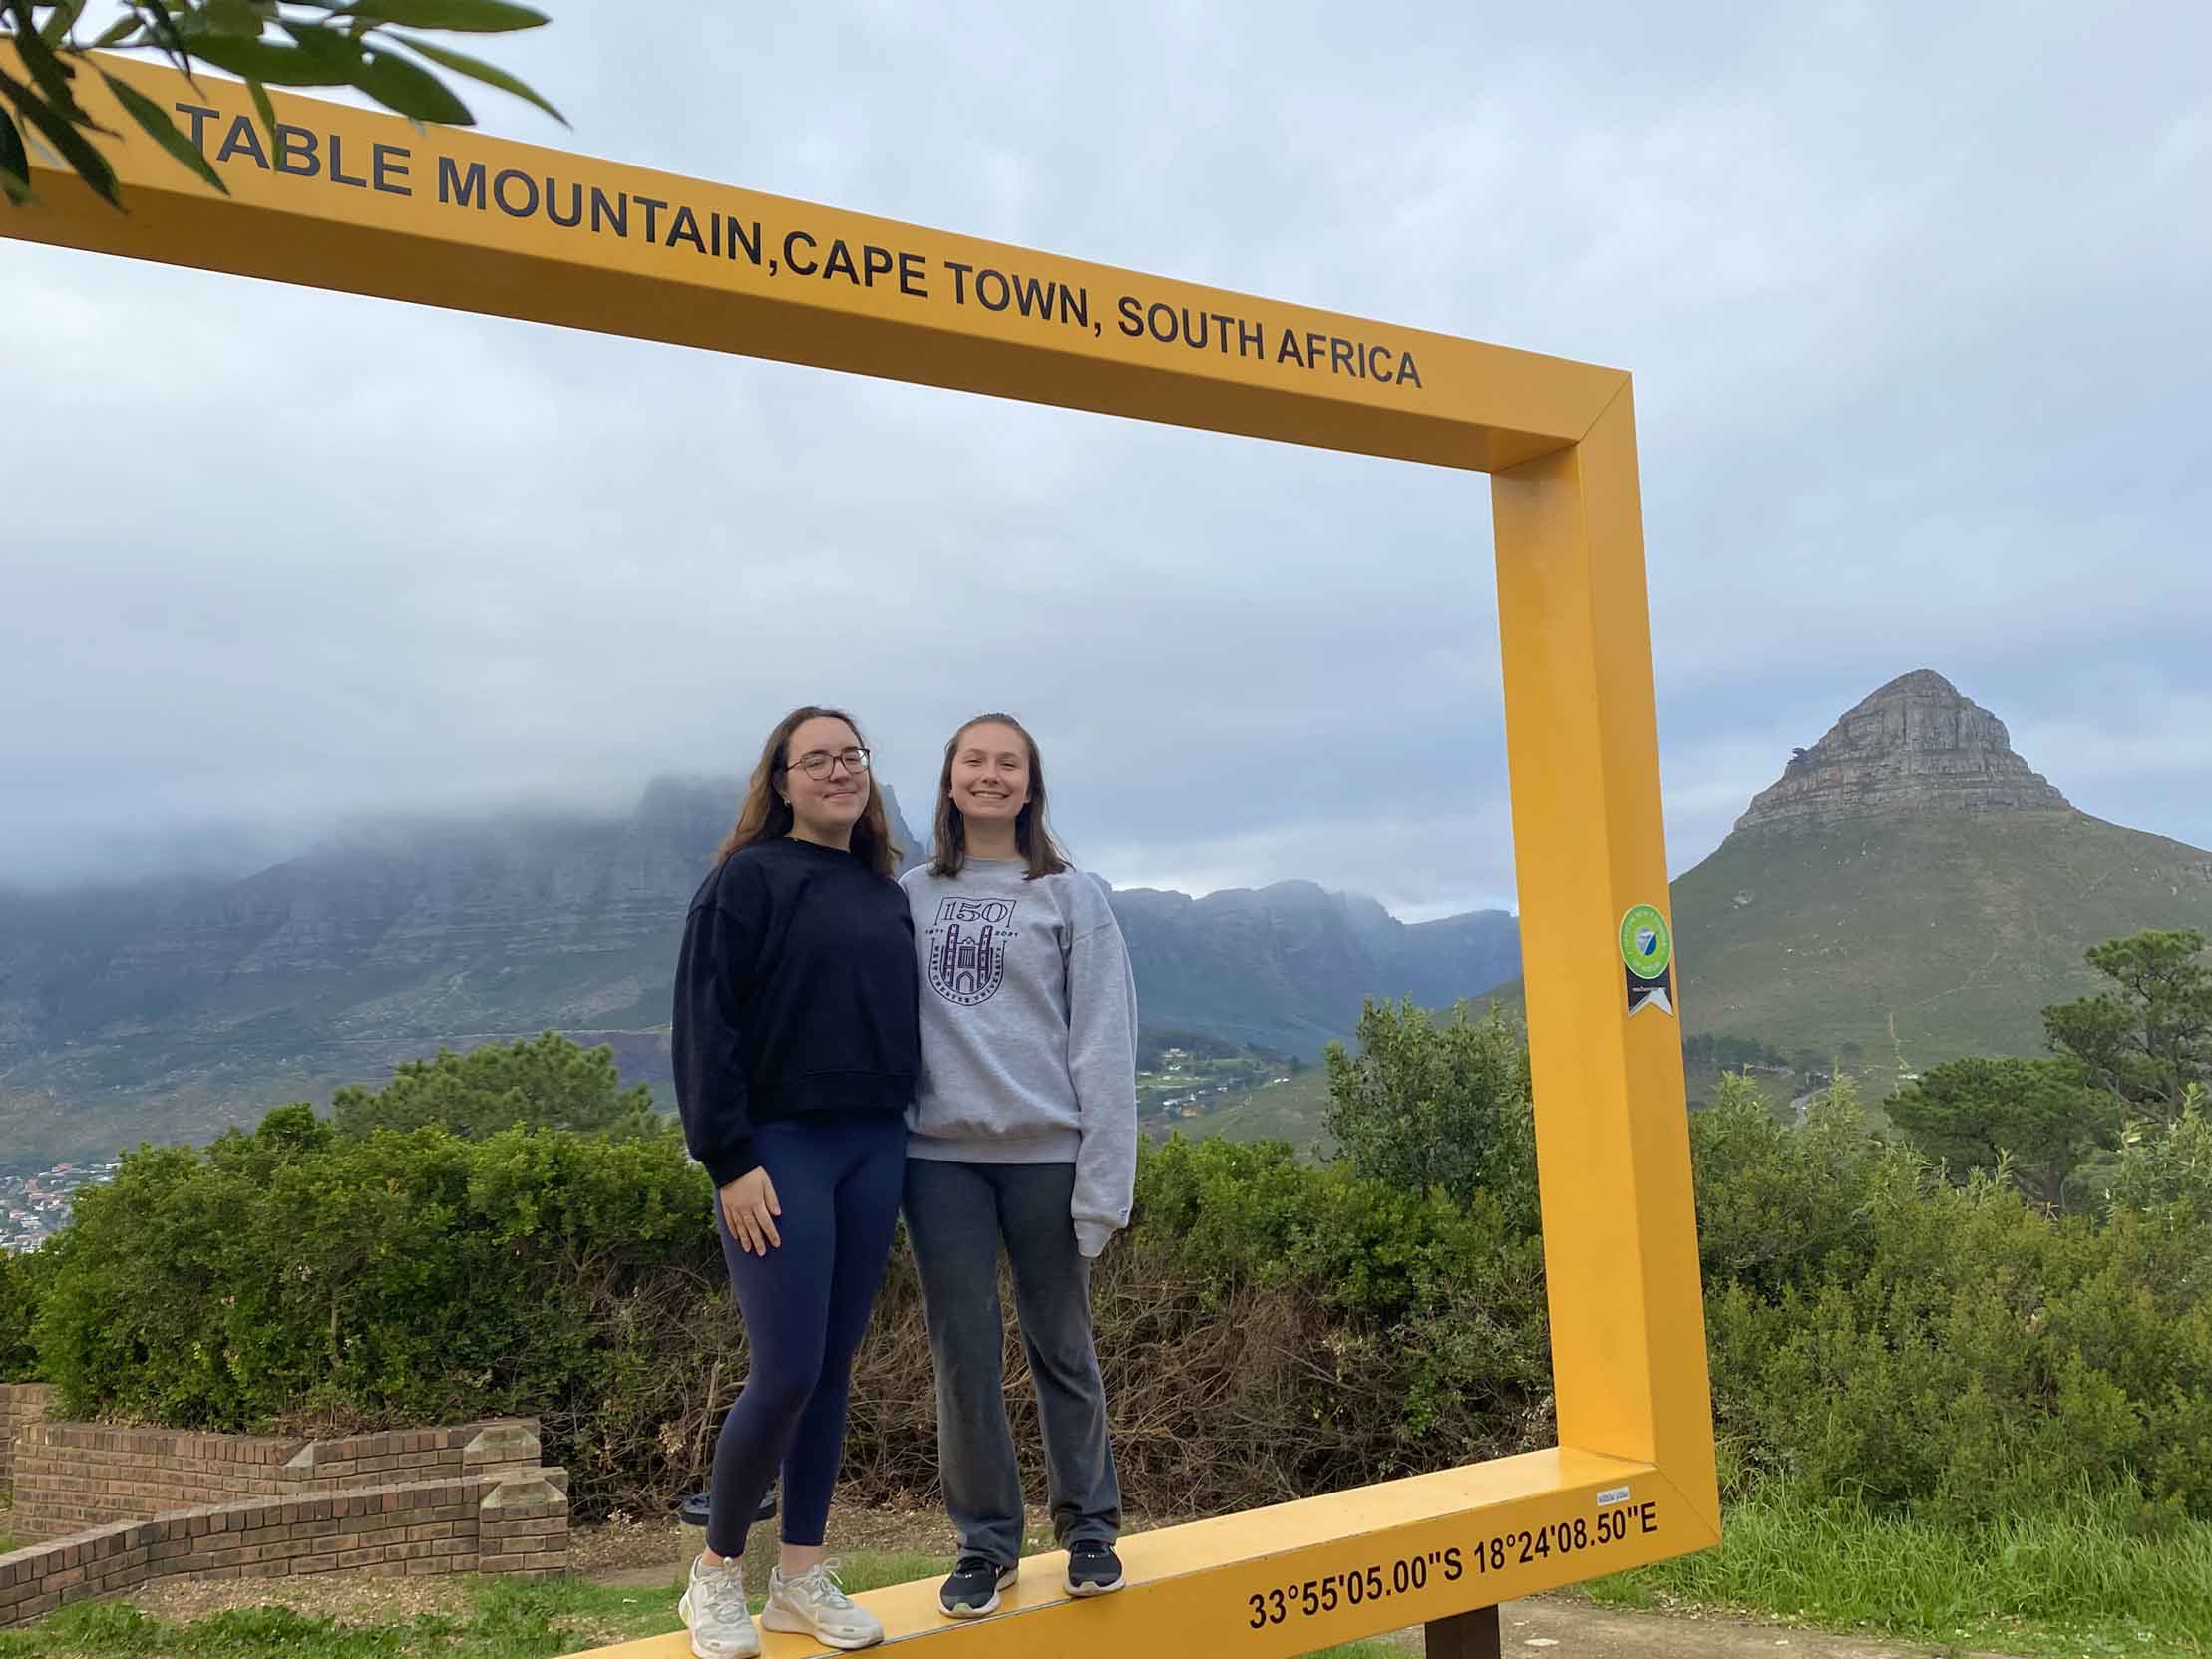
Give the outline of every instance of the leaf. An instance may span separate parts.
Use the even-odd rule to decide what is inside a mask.
[[[180,29],[164,0],[131,0],[134,5],[142,4],[152,15],[154,20],[150,27],[151,32],[175,67],[189,80],[188,59]]]
[[[251,98],[264,130],[273,145],[276,141],[275,129],[277,124],[273,107],[263,83],[256,79],[249,79],[246,84]]]
[[[461,32],[507,32],[543,26],[549,21],[547,15],[509,0],[360,0],[346,9],[349,15],[382,23]]]
[[[28,154],[14,120],[4,109],[0,109],[0,193],[4,193],[12,203],[21,204],[30,198]]]
[[[457,126],[474,126],[473,114],[451,91],[427,71],[406,60],[390,54],[371,52],[354,85],[388,108],[413,119]]]
[[[34,90],[0,70],[0,91],[15,105],[19,116],[30,124],[97,194],[120,210],[115,174],[111,166],[72,124],[40,101]]]
[[[199,58],[242,79],[286,86],[335,86],[352,84],[352,74],[331,67],[297,47],[271,41],[250,41],[228,36],[198,36],[191,41],[190,51]]]
[[[168,113],[146,96],[103,70],[101,76],[129,115],[170,154],[221,193],[228,194],[226,187],[197,148],[179,131]]]
[[[329,73],[343,76],[345,85],[353,85],[363,66],[364,54],[362,47],[347,33],[324,24],[285,20],[282,26],[291,35],[299,50]]]
[[[199,9],[199,16],[205,27],[215,32],[256,40],[262,32],[262,19],[249,0],[204,0]]]
[[[64,118],[88,126],[94,125],[75,99],[69,83],[76,71],[58,57],[49,43],[35,30],[20,27],[13,36],[25,66],[53,109]]]
[[[142,21],[135,13],[127,12],[109,27],[92,43],[95,49],[113,47],[137,31],[142,25]]]
[[[544,98],[511,74],[473,57],[408,36],[397,34],[394,38],[421,55],[447,68],[510,93],[533,104],[562,123],[568,125],[564,116]]]
[[[50,17],[40,30],[41,37],[51,46],[64,40],[84,9],[86,0],[61,0]]]

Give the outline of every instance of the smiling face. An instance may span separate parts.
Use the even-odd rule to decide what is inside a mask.
[[[945,783],[951,800],[971,826],[1011,824],[1031,798],[1031,769],[1028,743],[1021,733],[1001,723],[984,721],[964,729],[955,740]]]
[[[856,768],[843,758],[848,752],[861,750],[860,738],[844,720],[818,716],[807,719],[792,731],[785,745],[785,765],[777,780],[778,789],[792,808],[795,833],[806,839],[838,847],[849,844],[853,827],[867,809],[872,784],[866,762]],[[830,761],[824,776],[811,776],[808,761]]]

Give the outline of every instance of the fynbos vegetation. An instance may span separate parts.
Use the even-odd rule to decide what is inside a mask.
[[[0,1366],[59,1384],[65,1410],[221,1427],[418,1422],[508,1412],[539,1415],[586,1512],[660,1504],[703,1482],[714,1423],[745,1372],[744,1346],[709,1226],[707,1181],[670,1135],[618,1113],[626,1138],[509,1121],[516,1087],[611,1074],[550,1038],[464,1066],[447,1056],[400,1092],[423,1101],[432,1073],[451,1122],[339,1132],[295,1107],[200,1151],[141,1149],[54,1244],[0,1274]],[[2212,1137],[2190,1079],[2172,1113],[2120,1111],[2118,1130],[2097,1140],[2094,1192],[2019,1150],[2001,1122],[1948,1164],[1869,1133],[1844,1082],[1788,1124],[1747,1081],[1728,1077],[1691,1126],[1717,1426],[1731,1491],[1783,1474],[1796,1490],[1961,1525],[2091,1491],[2147,1516],[2212,1516]],[[1381,1004],[1365,1011],[1358,1052],[1331,1055],[1333,1163],[1302,1163],[1289,1147],[1171,1141],[1142,1155],[1136,1225],[1101,1264],[1098,1325],[1131,1506],[1160,1515],[1233,1507],[1495,1456],[1551,1440],[1550,1366],[1524,1052],[1510,1023]],[[855,1497],[912,1497],[933,1486],[935,1451],[920,1298],[899,1252],[856,1375],[847,1476]],[[2033,1128],[2049,1097],[2093,1127],[2111,1124],[2111,1092],[2058,1070],[2032,1072],[2025,1105],[2007,1104],[1999,1069],[1982,1093]]]

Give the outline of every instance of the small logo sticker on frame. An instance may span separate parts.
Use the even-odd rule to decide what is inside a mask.
[[[1626,975],[1626,1012],[1631,1017],[1650,1006],[1672,1015],[1671,938],[1667,921],[1657,907],[1640,903],[1628,909],[1620,924],[1618,944]]]

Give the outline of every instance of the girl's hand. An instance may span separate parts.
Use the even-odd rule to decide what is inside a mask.
[[[780,1245],[780,1236],[771,1218],[782,1213],[775,1189],[765,1167],[756,1167],[719,1189],[718,1197],[723,1217],[732,1235],[746,1252],[764,1256],[769,1248]]]

